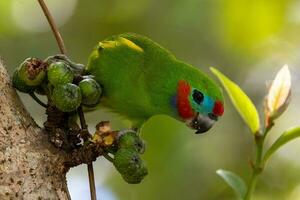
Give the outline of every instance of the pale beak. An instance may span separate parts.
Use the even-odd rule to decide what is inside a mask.
[[[218,119],[219,118],[215,115],[211,113],[210,112],[207,116],[199,113],[197,113],[197,115],[193,118],[189,120],[186,122],[189,127],[196,130],[195,134],[200,134],[205,132],[209,130]]]

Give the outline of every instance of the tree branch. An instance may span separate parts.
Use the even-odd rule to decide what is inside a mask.
[[[98,157],[103,155],[103,151],[101,147],[98,144],[94,143],[89,143],[88,145],[84,145],[81,147],[72,151],[72,152],[68,154],[67,161],[66,160],[65,165],[68,169],[69,168],[80,165],[81,164],[87,164],[92,162],[96,160]]]
[[[5,68],[0,61],[0,88],[1,92],[0,97],[0,181],[0,199],[52,199],[69,200],[70,196],[68,192],[65,173],[69,170],[65,167],[66,153],[56,148],[48,141],[47,134],[40,128],[36,124],[25,109],[10,82],[9,76]]]

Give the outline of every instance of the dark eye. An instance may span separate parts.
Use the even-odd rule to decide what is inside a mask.
[[[204,96],[200,91],[196,90],[193,91],[193,95],[192,95],[194,100],[197,104],[201,104],[203,102]]]

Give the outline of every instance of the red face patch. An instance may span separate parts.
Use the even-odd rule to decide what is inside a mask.
[[[224,112],[224,107],[222,103],[223,102],[217,101],[216,101],[213,109],[213,113],[218,116],[222,116]]]
[[[187,119],[192,118],[195,114],[190,104],[189,100],[189,96],[191,91],[191,87],[188,82],[181,80],[180,80],[178,84],[177,95],[177,107],[179,114],[183,119]]]

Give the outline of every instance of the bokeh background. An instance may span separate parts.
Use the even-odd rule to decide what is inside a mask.
[[[59,26],[67,47],[68,55],[75,61],[86,63],[89,54],[97,42],[111,35],[126,32],[134,32],[146,35],[172,51],[177,57],[198,67],[210,74],[208,67],[215,66],[237,83],[246,91],[261,112],[266,91],[266,85],[284,64],[288,64],[292,73],[293,94],[290,106],[281,118],[276,121],[275,127],[268,136],[267,145],[271,144],[285,129],[300,124],[300,78],[300,0],[146,0],[46,0]],[[249,165],[253,151],[253,138],[227,97],[225,114],[208,134],[196,135],[183,124],[165,116],[155,116],[147,122],[142,132],[142,136],[147,142],[147,150],[143,157],[146,161],[149,169],[149,174],[140,185],[130,185],[124,182],[112,165],[100,157],[94,165],[99,199],[106,200],[179,200],[183,199],[194,200],[225,200],[234,199],[234,194],[214,172],[220,168],[234,171],[248,181],[251,173]],[[0,54],[11,74],[13,70],[21,61],[30,56],[44,58],[58,52],[54,38],[36,0],[0,0]],[[270,161],[265,171],[259,180],[254,200],[300,200],[300,140],[295,140],[280,150]],[[82,165],[71,170],[68,174],[68,186],[73,200],[89,199],[88,180],[86,166]],[[89,126],[92,130],[95,124],[102,120],[110,120],[115,129],[127,128],[127,123],[116,115],[102,110],[87,115]],[[40,125],[45,119],[44,111],[26,95],[20,94],[22,101]]]

